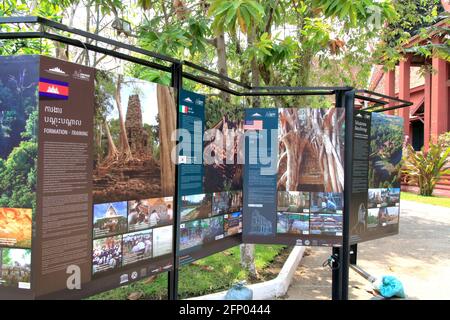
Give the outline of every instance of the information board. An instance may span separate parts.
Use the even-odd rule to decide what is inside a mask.
[[[243,241],[250,243],[272,243],[296,245],[326,246],[339,245],[342,240],[344,165],[344,109],[279,108],[246,109],[245,123],[246,137],[246,162],[244,180],[244,228]]]
[[[175,92],[172,88],[43,56],[0,57],[0,245],[0,298],[80,298],[136,281],[157,273],[172,270],[174,261],[182,265],[242,243],[280,244],[314,246],[339,246],[342,242],[344,203],[345,110],[341,108],[247,108],[188,91]],[[344,206],[350,210],[351,243],[355,243],[397,234],[399,225],[400,171],[403,136],[403,120],[399,117],[355,110],[352,133],[353,159],[351,201]],[[178,132],[178,146],[175,138],[174,132]],[[178,222],[174,227],[174,213]],[[175,243],[179,252],[172,250]]]
[[[170,137],[176,126],[176,106],[174,92],[171,88],[42,56],[0,57],[1,72],[0,77],[1,122],[0,189],[0,297],[35,298],[77,298],[113,288],[172,268],[173,200],[175,184],[175,167],[169,155],[175,144]]]
[[[182,91],[180,95],[179,108],[180,137],[179,152],[179,187],[178,212],[179,230],[179,264],[185,264],[231,247],[241,243],[242,223],[242,187],[243,165],[238,163],[239,153],[241,149],[243,132],[242,128],[243,119],[236,115],[207,101],[204,96],[188,91]]]
[[[355,127],[353,131],[354,158],[353,177],[353,188],[350,227],[351,242],[355,243],[384,237],[397,234],[399,229],[401,170],[402,149],[403,143],[403,119],[397,116],[356,111],[355,116]]]

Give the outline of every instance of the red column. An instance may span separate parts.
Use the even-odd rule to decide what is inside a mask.
[[[403,60],[400,61],[399,72],[399,98],[405,100],[410,101],[410,75],[411,59],[411,55],[406,55]],[[399,110],[399,114],[404,120],[404,132],[405,136],[408,136],[408,142],[411,142],[410,131],[410,111],[408,106]]]
[[[390,96],[394,97],[395,95],[395,69],[393,70],[389,70],[385,72],[384,73],[384,94]],[[394,110],[390,110],[385,113],[393,115],[394,114]],[[395,104],[391,103],[390,103],[385,107],[391,107]]]
[[[448,89],[447,85],[448,75],[448,63],[443,59],[436,57],[432,57],[432,63],[433,71],[432,78],[431,101],[431,129],[430,127],[432,141],[435,142],[440,134],[449,130],[449,112]],[[433,39],[433,43],[440,43],[440,39]]]
[[[430,72],[426,72],[424,77],[425,77],[424,99],[424,146],[425,150],[428,150],[430,138],[431,113],[431,74]]]

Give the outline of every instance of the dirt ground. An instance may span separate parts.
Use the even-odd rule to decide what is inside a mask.
[[[429,205],[406,201],[401,201],[400,230],[398,235],[359,244],[358,249],[358,265],[374,277],[378,277],[389,274],[397,277],[402,281],[408,299],[450,299],[450,208]],[[331,248],[310,248],[298,268],[294,279],[289,289],[285,299],[331,299],[331,272],[329,268],[323,268],[322,263],[331,253]],[[371,287],[369,282],[352,270],[350,270],[350,278],[349,299],[381,299],[366,291]]]

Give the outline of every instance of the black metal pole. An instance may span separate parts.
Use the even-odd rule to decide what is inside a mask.
[[[333,261],[331,265],[332,269],[332,300],[342,300],[342,280],[341,267],[342,257],[341,248],[339,247],[333,247],[332,249],[332,253]]]
[[[179,261],[179,215],[178,204],[179,200],[178,187],[178,165],[176,162],[175,167],[175,185],[173,201],[173,240],[172,246],[173,268],[168,274],[168,300],[177,300],[178,298]],[[172,68],[172,86],[175,90],[176,106],[176,112],[177,116],[176,123],[176,128],[178,129],[180,124],[179,121],[179,104],[180,92],[183,88],[182,63],[173,63]]]
[[[332,253],[333,261],[331,266],[332,268],[332,300],[342,300],[342,275],[341,271],[342,261],[342,252],[341,247],[332,247]],[[345,105],[345,91],[341,90],[337,90],[335,94],[335,108],[343,108]]]
[[[357,263],[357,244],[355,243],[350,246],[350,264],[352,265],[356,265]]]
[[[344,104],[345,110],[345,152],[344,181],[344,200],[343,223],[342,256],[341,270],[342,282],[342,294],[341,298],[344,300],[348,300],[349,272],[350,248],[350,212],[352,197],[352,180],[353,158],[353,130],[354,112],[355,90],[345,92]]]

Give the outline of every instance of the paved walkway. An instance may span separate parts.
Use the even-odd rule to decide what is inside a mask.
[[[450,299],[450,208],[429,205],[406,201],[401,201],[400,231],[398,235],[368,242],[358,245],[358,265],[375,277],[387,274],[395,275],[403,282],[408,299]],[[310,248],[308,256],[304,256],[285,299],[331,299],[331,272],[320,265],[331,253],[331,248]],[[349,299],[378,299],[366,291],[370,288],[369,282],[350,269],[350,280]]]

